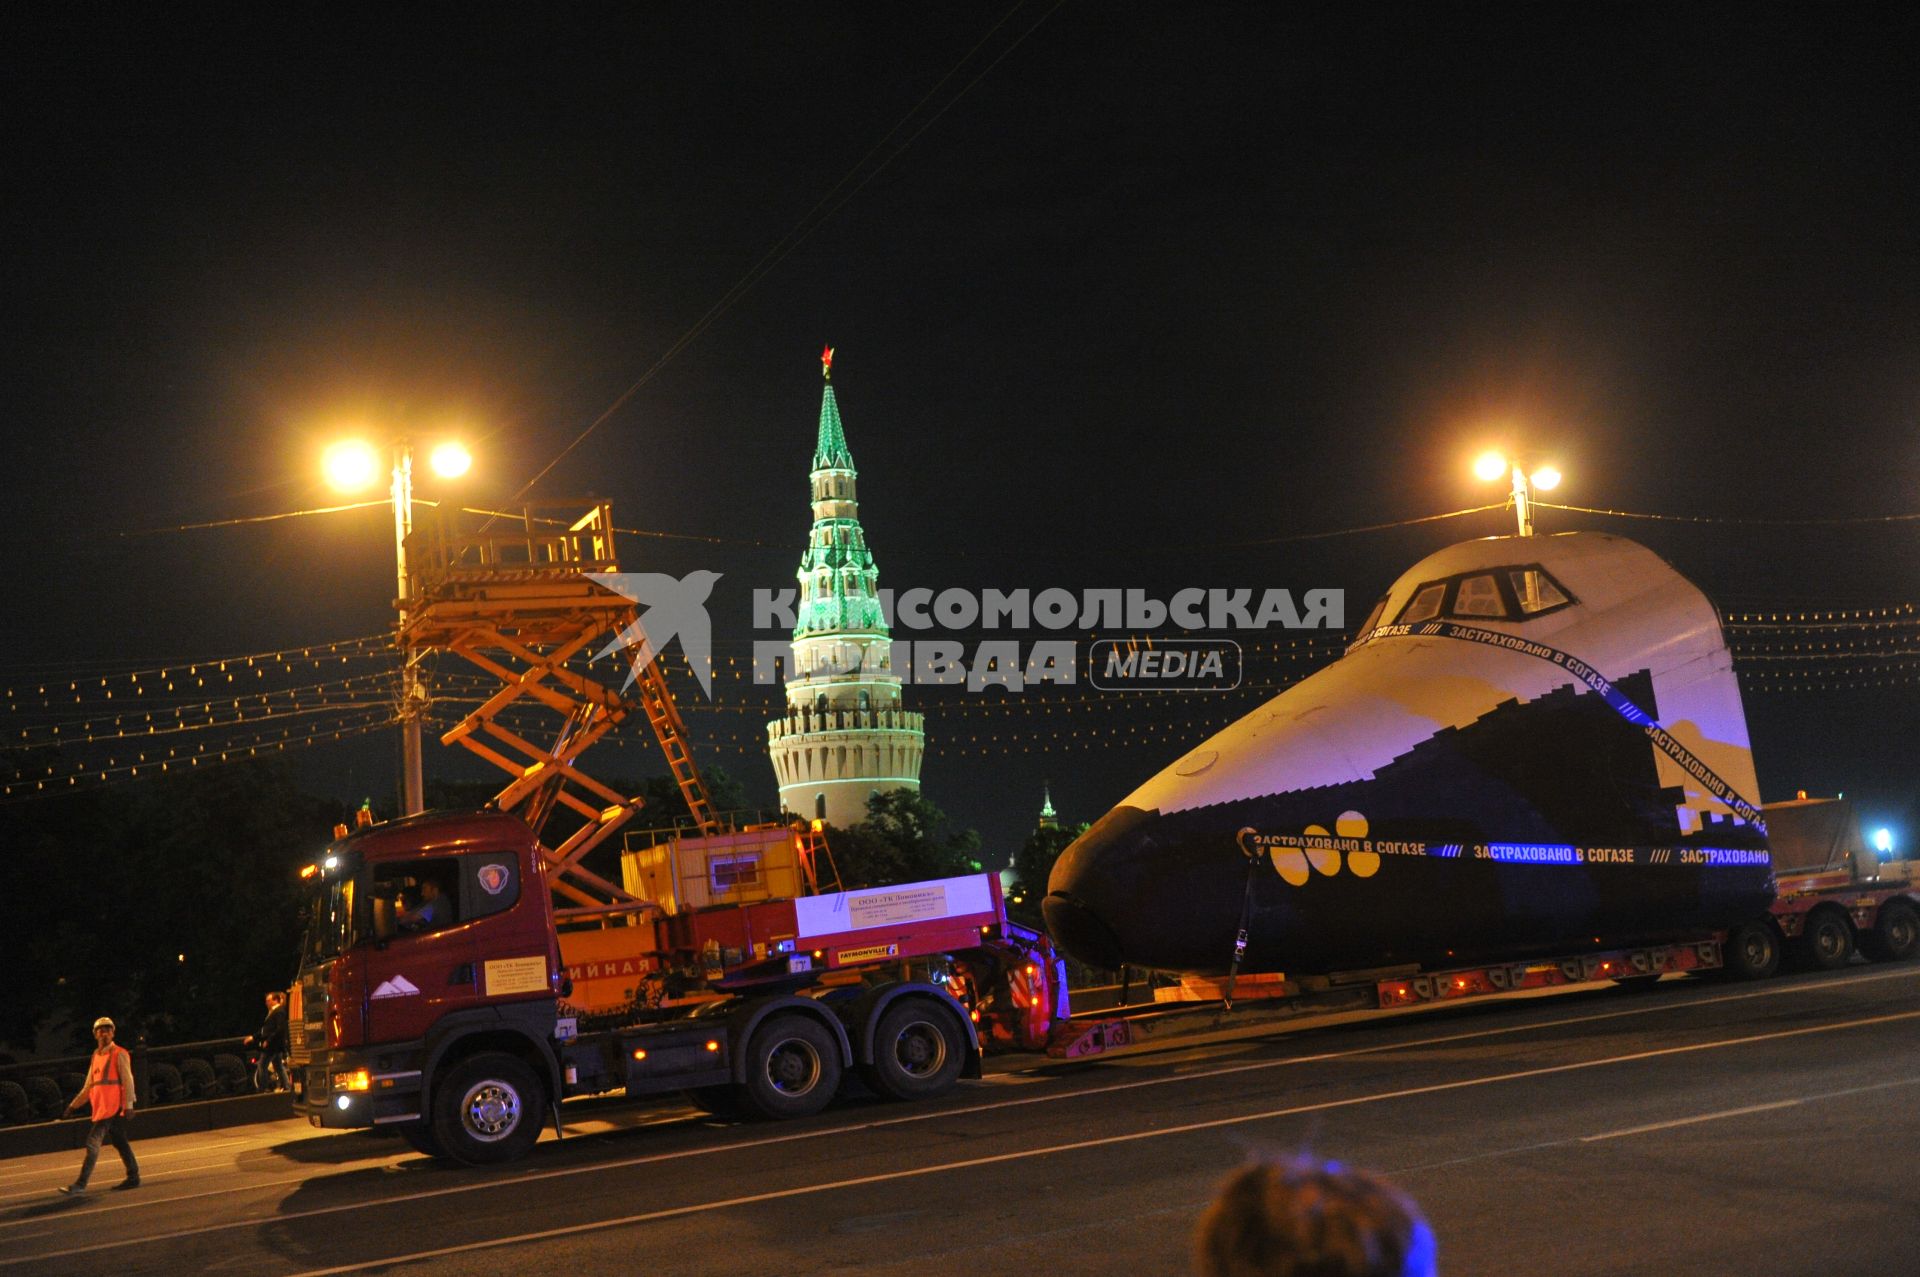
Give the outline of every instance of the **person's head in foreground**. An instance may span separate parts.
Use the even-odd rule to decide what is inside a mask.
[[[1437,1273],[1435,1237],[1410,1198],[1376,1175],[1305,1157],[1255,1162],[1230,1176],[1200,1222],[1195,1235],[1196,1271],[1204,1277],[1433,1277]]]

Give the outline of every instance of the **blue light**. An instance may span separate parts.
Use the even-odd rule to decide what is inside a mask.
[[[1581,859],[1578,851],[1571,845],[1495,843],[1488,846],[1490,858],[1498,862],[1545,864],[1578,864]]]
[[[1888,827],[1881,827],[1874,832],[1872,840],[1874,848],[1882,856],[1890,856],[1894,848],[1894,835]]]

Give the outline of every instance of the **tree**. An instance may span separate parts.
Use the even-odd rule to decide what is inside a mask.
[[[0,927],[10,938],[10,996],[0,1002],[0,1037],[27,1046],[38,1028],[53,1024],[83,1026],[102,1013],[116,1018],[129,1042],[142,1030],[161,1042],[249,1033],[260,1021],[262,992],[289,984],[296,962],[303,897],[297,870],[325,846],[345,807],[301,792],[279,761],[260,760],[171,775],[147,782],[0,808],[7,857],[0,858],[0,893],[9,914]]]
[[[1042,926],[1041,902],[1047,893],[1047,884],[1054,862],[1072,841],[1089,827],[1083,823],[1076,827],[1038,827],[1014,855],[1010,866],[1013,880],[1007,901],[1009,914],[1030,926]]]
[[[868,818],[848,829],[829,831],[828,843],[843,886],[851,888],[963,875],[980,871],[978,832],[972,830],[956,831],[947,829],[947,817],[937,806],[914,790],[899,789],[874,795],[869,801]]]

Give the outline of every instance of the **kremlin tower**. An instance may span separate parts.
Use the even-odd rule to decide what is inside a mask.
[[[812,531],[797,573],[799,597],[786,690],[788,705],[785,715],[768,724],[769,747],[783,808],[803,818],[822,819],[842,829],[865,820],[869,796],[897,789],[917,790],[924,749],[923,715],[901,709],[901,680],[892,670],[890,637],[877,592],[877,569],[858,519],[855,470],[831,385],[832,348],[822,352],[824,389],[811,474]]]

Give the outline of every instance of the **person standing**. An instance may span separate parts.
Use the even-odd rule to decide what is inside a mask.
[[[110,1018],[102,1016],[93,1023],[96,1046],[83,1088],[65,1110],[70,1114],[90,1104],[92,1123],[87,1137],[85,1157],[76,1182],[59,1190],[70,1195],[84,1194],[103,1142],[111,1141],[123,1161],[127,1176],[115,1191],[135,1189],[140,1185],[139,1169],[127,1134],[136,1099],[135,1082],[129,1053],[114,1042],[115,1025]]]
[[[265,993],[266,1016],[257,1033],[244,1039],[244,1043],[255,1047],[258,1055],[254,1076],[255,1090],[262,1091],[287,1089],[287,1074],[286,1055],[288,1040],[288,1013],[286,995],[275,990]]]

